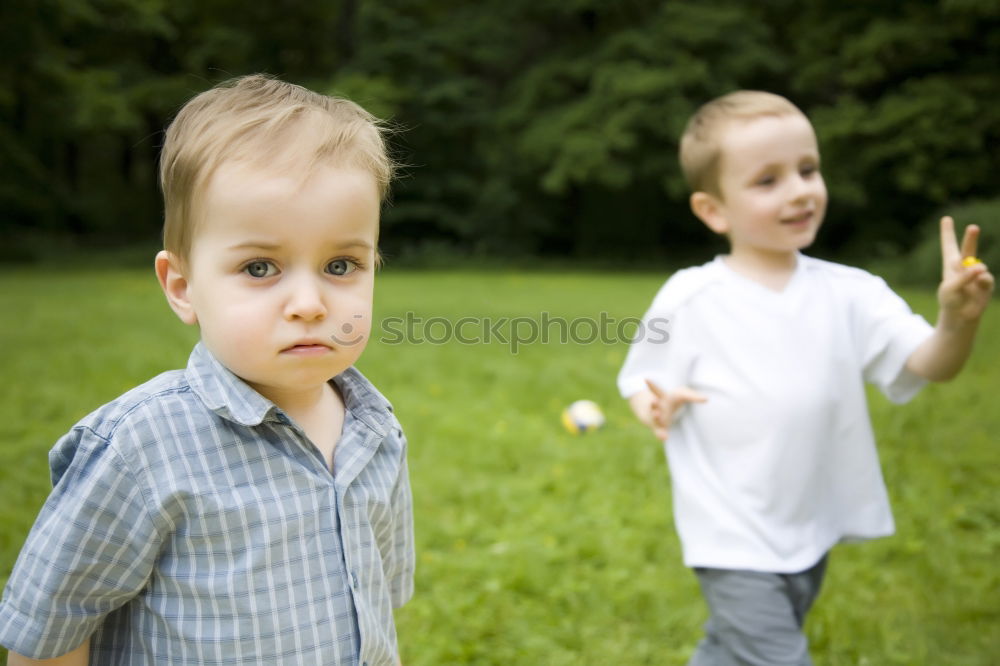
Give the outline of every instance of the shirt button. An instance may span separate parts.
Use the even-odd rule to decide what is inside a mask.
[[[351,584],[353,589],[357,589],[358,585],[358,579],[356,573],[352,571],[351,574]]]

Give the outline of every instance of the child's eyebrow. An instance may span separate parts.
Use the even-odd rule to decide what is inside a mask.
[[[273,250],[280,249],[280,244],[272,242],[266,241],[251,240],[235,244],[228,247],[228,249],[233,251],[250,249]]]
[[[369,241],[362,238],[355,239],[348,239],[334,244],[339,248],[359,248],[367,250],[370,250],[374,248],[373,244]]]
[[[257,240],[249,240],[243,242],[237,243],[228,247],[229,250],[236,251],[249,249],[270,251],[281,250],[282,244],[273,241]],[[348,239],[331,243],[329,244],[339,249],[358,248],[366,250],[370,250],[374,248],[373,244],[368,240],[361,238]]]

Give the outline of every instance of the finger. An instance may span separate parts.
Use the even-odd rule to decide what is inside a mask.
[[[976,255],[978,240],[980,233],[980,228],[976,225],[970,225],[965,228],[962,245],[961,253],[961,257],[975,257]]]
[[[942,258],[943,266],[947,268],[952,265],[961,258],[955,233],[953,217],[945,216],[940,219],[940,231]]]
[[[995,285],[995,278],[990,272],[986,271],[977,276],[977,286],[984,291],[992,292]]]
[[[971,289],[975,291],[988,292],[992,290],[994,278],[984,264],[975,264],[958,271],[954,271],[943,280],[940,289],[942,294],[950,294],[954,295],[965,294],[972,295]]]
[[[663,417],[663,403],[658,400],[654,400],[652,405],[650,405],[650,412],[653,416],[653,420],[662,419]]]
[[[650,390],[656,397],[661,399],[667,396],[666,392],[649,379],[645,379],[645,383]]]
[[[679,387],[668,395],[665,401],[666,403],[664,412],[668,423],[672,423],[677,414],[689,403],[703,403],[707,401],[707,397],[700,393],[686,387]]]
[[[955,272],[943,282],[945,288],[955,291],[959,291],[979,278],[985,271],[975,266],[970,266],[964,270]]]
[[[699,403],[703,403],[708,400],[707,396],[690,388],[682,386],[677,388],[669,394],[668,398],[674,405],[679,405],[691,402]]]

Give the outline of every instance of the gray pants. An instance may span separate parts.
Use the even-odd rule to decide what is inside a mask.
[[[687,666],[811,666],[807,640],[802,630],[806,614],[819,593],[828,560],[825,556],[813,567],[800,573],[782,574],[749,571],[696,568],[695,572],[710,610],[710,617],[705,626],[706,636],[699,644]]]

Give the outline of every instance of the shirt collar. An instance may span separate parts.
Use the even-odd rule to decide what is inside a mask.
[[[714,272],[715,276],[719,278],[726,279],[738,278],[742,280],[746,280],[741,275],[734,270],[726,263],[724,255],[719,254],[714,257],[713,261],[706,263]],[[796,251],[796,266],[792,273],[792,277],[814,266],[815,259]]]
[[[224,418],[246,426],[258,425],[269,417],[276,418],[278,407],[258,393],[224,366],[202,343],[198,342],[191,353],[186,371],[186,377],[192,389],[200,398],[207,408]]]
[[[385,435],[391,424],[393,408],[391,404],[360,371],[353,367],[350,367],[332,379],[340,390],[347,410],[357,419],[379,434]]]
[[[256,426],[267,420],[281,420],[281,410],[225,367],[202,343],[198,342],[191,353],[185,374],[189,384],[208,409],[222,417],[245,426]],[[361,372],[352,366],[333,379],[342,394],[346,408],[357,419],[378,433],[385,434],[392,417],[392,406]]]

